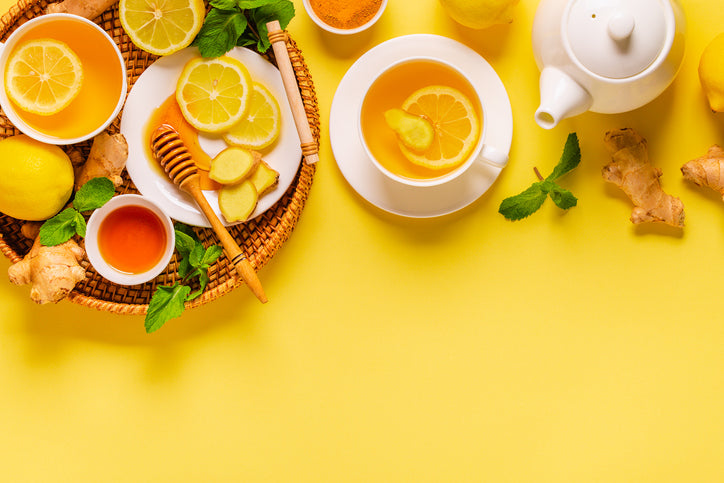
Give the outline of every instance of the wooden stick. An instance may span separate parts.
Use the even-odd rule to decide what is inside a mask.
[[[281,28],[279,21],[267,22],[268,36],[271,43],[282,79],[287,97],[301,142],[302,153],[307,164],[311,164],[319,161],[318,146],[312,134],[293,68],[286,45],[286,34]]]

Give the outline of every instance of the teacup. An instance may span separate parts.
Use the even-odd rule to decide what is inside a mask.
[[[427,56],[417,56],[403,59],[381,69],[364,91],[363,98],[358,114],[359,122],[359,135],[363,146],[370,159],[379,171],[392,180],[406,185],[418,187],[435,186],[450,182],[462,175],[474,164],[481,163],[500,168],[506,167],[508,156],[504,151],[485,142],[486,136],[487,115],[483,95],[476,90],[472,81],[462,70],[443,59]],[[432,85],[440,85],[456,89],[468,98],[473,105],[479,121],[479,132],[475,146],[465,160],[451,168],[437,169],[422,168],[412,163],[405,158],[399,148],[395,134],[385,121],[384,112],[392,108],[400,108],[404,100],[417,89]]]
[[[131,194],[117,195],[100,208],[93,212],[87,224],[85,243],[88,259],[95,270],[107,280],[120,285],[137,285],[151,280],[160,274],[168,265],[175,249],[175,233],[172,220],[154,203],[141,195]]]
[[[116,43],[105,31],[92,21],[75,15],[56,13],[36,17],[23,24],[8,37],[0,52],[0,71],[4,81],[0,94],[0,107],[15,127],[25,134],[41,142],[60,145],[77,143],[93,137],[104,130],[118,115],[124,103],[127,89],[127,80],[125,62]],[[11,101],[6,92],[6,73],[8,61],[15,50],[27,41],[48,38],[64,42],[80,59],[83,70],[83,79],[80,92],[67,106],[57,113],[49,115],[35,114],[25,111]]]

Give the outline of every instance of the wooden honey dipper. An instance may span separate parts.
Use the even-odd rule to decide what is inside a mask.
[[[256,273],[241,249],[211,207],[202,192],[197,167],[188,150],[181,139],[179,133],[171,126],[164,124],[157,128],[152,137],[151,142],[152,151],[160,164],[174,184],[178,185],[181,190],[191,195],[209,222],[221,242],[227,257],[235,268],[238,274],[258,299],[264,304],[268,300]]]

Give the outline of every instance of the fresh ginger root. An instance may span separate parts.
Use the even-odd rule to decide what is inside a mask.
[[[635,224],[647,222],[662,222],[677,227],[683,227],[685,215],[681,200],[664,192],[659,181],[662,171],[650,164],[646,140],[632,129],[626,128],[607,132],[604,141],[612,157],[612,162],[605,166],[602,171],[603,178],[621,188],[635,205],[630,219]]]
[[[715,144],[709,148],[705,156],[690,161],[684,164],[681,168],[684,178],[695,183],[697,186],[706,186],[719,192],[724,200],[724,150],[720,146]]]
[[[106,10],[110,8],[118,0],[64,0],[64,1],[49,4],[46,8],[46,13],[66,13],[78,15],[86,18],[92,20],[99,16]]]
[[[56,303],[66,297],[78,282],[82,281],[85,277],[85,269],[80,263],[85,255],[85,251],[72,239],[62,244],[50,247],[42,245],[39,237],[36,237],[31,249],[22,260],[9,267],[8,272],[9,278],[12,283],[19,285],[31,284],[30,299],[39,304]]]
[[[76,177],[75,182],[75,188],[77,189],[91,179],[98,177],[108,177],[116,187],[120,186],[123,182],[121,174],[125,166],[128,155],[128,147],[124,136],[121,133],[110,135],[104,132],[95,136],[88,158]]]

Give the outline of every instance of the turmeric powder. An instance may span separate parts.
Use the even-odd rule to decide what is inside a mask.
[[[310,4],[315,14],[325,23],[335,28],[344,29],[353,29],[362,26],[372,19],[381,7],[382,0],[310,0]]]

